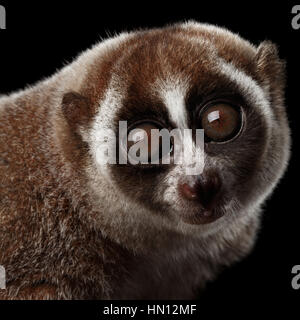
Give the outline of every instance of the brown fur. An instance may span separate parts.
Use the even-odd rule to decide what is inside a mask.
[[[199,85],[189,90],[186,104],[193,105],[194,97],[209,95],[227,88],[231,91],[236,91],[223,76],[216,77],[211,71],[215,67],[209,49],[204,46],[193,46],[185,39],[195,37],[213,44],[219,55],[257,81],[261,86],[270,85],[270,101],[274,106],[275,116],[284,134],[270,140],[272,151],[248,134],[247,146],[254,146],[253,156],[249,151],[249,157],[238,164],[242,169],[249,168],[249,162],[254,164],[249,171],[249,177],[263,167],[258,155],[262,157],[269,153],[266,163],[273,163],[274,172],[269,172],[259,181],[251,178],[245,190],[241,187],[239,192],[255,199],[267,185],[276,184],[286,165],[281,156],[281,143],[288,145],[288,132],[283,104],[283,69],[273,45],[266,43],[257,50],[247,42],[233,35],[175,25],[165,28],[133,33],[117,44],[113,43],[98,51],[97,47],[81,56],[73,64],[50,78],[14,95],[0,99],[0,264],[6,268],[7,280],[7,290],[0,290],[0,299],[59,299],[194,298],[198,289],[203,287],[207,281],[213,279],[219,270],[244,256],[252,248],[259,223],[259,207],[255,208],[251,217],[231,224],[220,232],[209,235],[203,239],[168,228],[152,226],[145,221],[145,230],[134,229],[130,217],[124,223],[108,215],[98,204],[105,205],[102,198],[98,199],[91,187],[87,168],[93,169],[89,146],[82,133],[90,130],[113,74],[117,73],[122,82],[131,84],[123,107],[113,120],[132,120],[134,116],[152,114],[161,119],[168,117],[160,101],[147,90],[158,75],[164,78],[171,74],[186,76]],[[173,214],[166,211],[154,192],[160,183],[163,172],[156,176],[150,172],[145,175],[118,167],[111,170],[111,177],[119,186],[120,197],[125,197],[136,206],[144,205],[146,212],[165,219]],[[249,109],[249,119],[258,126],[251,133],[260,137],[268,136],[265,123],[258,114]],[[207,148],[212,156],[220,152],[212,146]],[[113,191],[108,186],[98,192],[105,194]],[[147,193],[138,190],[139,185],[148,187]],[[223,154],[233,152],[238,148],[234,145]],[[99,176],[99,183],[105,185],[105,179]],[[200,80],[205,74],[205,81]]]

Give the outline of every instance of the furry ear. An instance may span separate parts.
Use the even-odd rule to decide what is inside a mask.
[[[65,159],[67,159],[72,165],[77,166],[84,157],[88,148],[87,143],[83,141],[81,136],[78,130],[78,126],[87,126],[92,119],[91,104],[89,99],[76,92],[68,92],[63,95],[61,106],[61,111],[63,118],[60,113],[57,119],[56,133],[57,133],[59,142],[61,145]]]
[[[92,117],[91,106],[89,99],[75,92],[69,92],[63,95],[62,102],[62,112],[70,127],[74,128],[78,125],[82,125],[86,124],[90,121]]]
[[[279,58],[277,46],[273,43],[269,41],[264,41],[257,47],[256,60],[257,71],[260,81],[268,87],[272,93],[275,89],[283,90],[285,86],[285,62]]]

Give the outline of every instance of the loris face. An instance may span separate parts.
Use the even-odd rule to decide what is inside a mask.
[[[123,208],[127,215],[133,210],[140,210],[159,219],[167,220],[176,228],[189,225],[208,228],[221,227],[252,214],[269,194],[281,176],[286,165],[289,151],[289,132],[283,104],[283,68],[273,44],[264,43],[256,47],[226,30],[202,24],[189,23],[166,28],[124,35],[110,41],[104,49],[103,57],[95,60],[87,79],[97,80],[92,89],[87,87],[82,89],[82,94],[92,96],[94,115],[89,129],[85,131],[84,136],[89,145],[89,156],[92,164],[89,172],[94,178],[105,182],[110,193],[106,198],[112,200],[111,207]],[[118,138],[119,121],[127,121],[128,134],[135,129],[143,129],[151,146],[151,129],[183,129],[204,129],[204,160],[203,171],[199,174],[188,174],[184,163],[176,164],[172,161],[175,145],[170,147],[171,164],[100,164],[97,158],[100,131],[104,128],[113,130]],[[195,144],[195,133],[183,141],[190,151],[187,158],[200,147]],[[152,147],[158,150],[161,146],[153,143]],[[103,192],[95,187],[95,194]],[[117,153],[121,150],[118,144]]]

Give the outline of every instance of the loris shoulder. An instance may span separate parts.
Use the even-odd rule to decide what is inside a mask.
[[[245,256],[253,246],[260,221],[260,206],[270,194],[283,174],[289,159],[290,137],[284,102],[284,64],[278,57],[275,45],[265,41],[257,47],[227,30],[207,24],[190,22],[157,29],[125,33],[102,42],[80,55],[76,60],[48,79],[22,91],[0,98],[0,264],[6,268],[6,290],[0,290],[0,299],[84,299],[195,298],[199,289],[204,287],[206,282],[215,278],[221,267],[229,265]],[[142,130],[151,145],[151,129],[204,129],[204,165],[202,173],[188,175],[184,163],[161,164],[160,144],[151,146],[157,149],[159,161],[155,164],[103,163],[101,151],[103,131],[114,132],[118,138],[120,121],[126,122],[129,135],[132,130]],[[192,133],[184,141],[191,155],[198,149]],[[168,153],[172,159],[174,152],[171,146]],[[116,154],[120,155],[120,146],[116,144]]]

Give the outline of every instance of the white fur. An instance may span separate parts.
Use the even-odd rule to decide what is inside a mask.
[[[262,116],[268,121],[270,126],[273,121],[274,115],[269,102],[267,93],[263,91],[263,89],[259,86],[257,82],[243,71],[237,68],[231,63],[229,63],[220,58],[218,64],[220,72],[228,78],[232,82],[237,86],[246,98],[252,103],[254,107],[256,107],[258,111],[262,113]]]
[[[176,124],[178,128],[188,128],[187,117],[187,113],[185,103],[185,97],[189,86],[187,80],[180,79],[174,78],[169,79],[165,81],[160,79],[155,83],[155,91],[157,92],[164,103],[168,111],[171,120]]]

